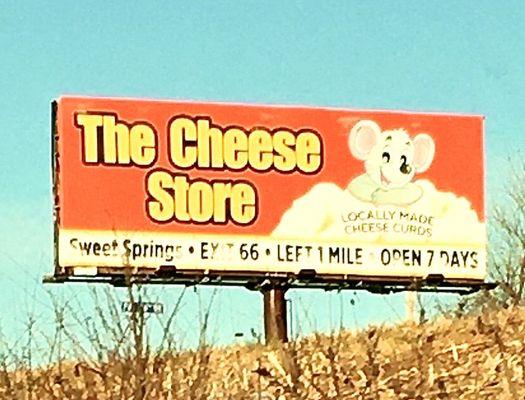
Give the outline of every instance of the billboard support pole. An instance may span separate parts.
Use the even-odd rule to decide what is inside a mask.
[[[263,296],[264,312],[265,341],[267,345],[276,342],[285,343],[288,341],[287,328],[288,323],[287,318],[286,302],[285,298],[286,288],[272,286],[267,288],[262,289]]]

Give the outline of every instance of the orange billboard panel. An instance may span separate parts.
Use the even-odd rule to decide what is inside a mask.
[[[436,274],[449,278],[484,279],[486,275],[483,140],[483,118],[477,116],[299,107],[104,98],[62,97],[58,102],[55,124],[55,171],[57,268],[88,274],[99,267],[153,269],[170,264],[178,270],[192,270],[255,273],[295,273],[309,268],[324,276],[333,274],[369,277],[423,277]]]

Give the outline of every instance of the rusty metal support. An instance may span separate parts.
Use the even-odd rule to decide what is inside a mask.
[[[264,308],[264,317],[265,339],[266,344],[278,342],[284,343],[288,341],[287,320],[287,312],[285,296],[286,288],[277,287],[262,288]]]

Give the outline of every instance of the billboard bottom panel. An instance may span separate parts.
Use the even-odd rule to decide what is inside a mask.
[[[442,276],[447,279],[474,280],[483,281],[486,275],[486,252],[483,246],[457,246],[415,243],[406,244],[354,243],[350,241],[331,241],[249,236],[158,234],[140,232],[60,230],[58,240],[58,269],[74,268],[76,274],[88,276],[100,273],[99,269],[104,267],[113,272],[130,267],[137,273],[171,268],[177,271],[212,271],[225,275],[233,273],[239,275],[289,274],[298,275],[303,271],[308,270],[319,276],[336,276],[408,278],[425,278],[429,276]]]

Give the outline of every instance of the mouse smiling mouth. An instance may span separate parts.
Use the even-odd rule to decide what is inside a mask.
[[[388,186],[391,182],[383,173],[381,169],[380,171],[380,178],[381,182],[383,185]]]

